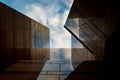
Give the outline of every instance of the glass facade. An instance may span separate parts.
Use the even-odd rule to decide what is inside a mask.
[[[50,58],[50,53],[49,33],[49,29],[45,26],[35,21],[24,15],[9,7],[1,3],[0,4],[0,80],[9,80],[13,80],[12,78],[20,80],[21,78],[21,77],[25,80],[35,80],[45,63],[45,61],[49,60]],[[14,76],[12,77],[8,77],[9,76]],[[2,74],[5,73],[6,75]],[[10,78],[8,79],[7,78],[7,77]],[[12,73],[14,74],[11,74]],[[16,74],[17,73],[19,74]]]
[[[77,38],[77,40],[81,42],[88,50],[96,56],[96,59],[102,59],[104,56],[104,52],[105,42],[108,37],[116,28],[119,23],[116,22],[118,22],[116,17],[115,16],[115,12],[114,14],[112,13],[108,13],[107,10],[108,9],[108,11],[113,11],[109,6],[106,10],[106,8],[102,8],[106,6],[102,5],[104,6],[100,6],[104,3],[99,3],[95,1],[89,1],[87,0],[83,1],[75,0],[72,7],[66,22],[65,27],[73,36]],[[109,10],[109,7],[111,9],[111,10]],[[105,5],[108,6],[108,4]],[[89,6],[89,10],[88,8]]]
[[[73,70],[73,66],[71,60],[71,49],[50,49],[49,36],[49,29],[43,25],[16,11],[5,5],[1,3],[0,4],[1,8],[0,9],[0,50],[0,80],[43,80],[64,80]]]
[[[49,48],[49,43],[50,45],[49,40],[49,29],[44,26],[41,24],[37,23],[33,20],[31,20],[31,23],[32,27],[31,25],[32,29],[32,48]]]
[[[50,50],[50,60],[45,62],[45,64],[42,70],[38,76],[36,80],[65,80],[65,79],[73,70],[73,68],[71,60],[71,49],[69,48],[53,48],[51,49]]]
[[[71,45],[72,43],[71,48],[83,48],[83,45],[73,36],[71,36]]]
[[[107,2],[104,0],[74,0],[71,10],[67,19],[66,23],[64,27],[76,38],[76,41],[73,37],[72,42],[72,61],[73,63],[83,61],[83,62],[77,65],[77,64],[73,64],[74,71],[72,72],[71,73],[65,80],[75,80],[73,79],[80,80],[108,80],[112,79],[113,69],[112,70],[113,60],[113,56],[118,54],[113,54],[120,49],[116,46],[119,42],[119,40],[117,37],[119,36],[119,32],[120,32],[118,27],[120,26],[119,20],[120,16],[118,10],[119,12],[118,4],[119,6],[118,2],[116,5],[116,1],[107,1]],[[79,43],[83,44],[83,48],[78,48],[80,47],[78,42],[81,42]],[[77,69],[76,67],[77,66]]]
[[[76,36],[78,40],[81,41],[84,45],[85,46],[94,53],[96,54],[100,54],[101,57],[103,57],[103,52],[104,54],[103,50],[104,52],[105,37],[98,29],[92,26],[91,25],[91,24],[86,22],[86,23],[81,24],[83,25],[78,25],[80,24],[73,19],[75,18],[68,18],[66,23],[65,26],[73,35],[74,33],[75,38]],[[99,43],[101,44],[98,44]]]
[[[72,45],[71,48],[72,46],[71,51],[71,56],[72,64],[74,69],[81,63],[87,60],[95,60],[95,58],[94,54],[93,54],[82,45],[82,43],[80,43],[73,35],[71,38],[72,40],[71,41]]]
[[[116,22],[110,14],[111,13],[104,13],[103,7],[101,10],[101,4],[98,8],[98,10],[96,10],[97,5],[96,4],[92,5],[90,5],[91,0],[74,0],[74,2],[67,20],[65,26],[66,29],[73,35],[71,41],[72,45],[70,49],[60,48],[59,50],[58,48],[54,49],[50,49],[49,36],[49,29],[45,26],[37,22],[7,6],[1,3],[0,4],[0,57],[0,80],[53,80],[60,80],[89,79],[93,80],[94,79],[102,79],[97,77],[99,77],[99,74],[103,76],[105,72],[101,73],[103,67],[105,69],[109,67],[103,64],[105,63],[98,62],[104,57],[104,51],[105,41],[108,36],[114,31],[116,27],[112,27],[115,26],[114,22]],[[96,72],[98,76],[96,77]],[[94,73],[93,71],[95,71],[95,75]],[[97,0],[93,1],[94,2]]]

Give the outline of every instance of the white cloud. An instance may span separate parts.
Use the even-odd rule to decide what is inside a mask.
[[[68,16],[69,12],[69,10],[65,10],[63,14],[62,15],[63,20],[62,18],[63,21],[62,22],[62,25],[64,25]]]
[[[47,20],[45,12],[43,8],[37,4],[33,4],[31,5],[27,5],[25,6],[26,12],[24,12],[28,15],[27,16],[31,17],[31,18],[36,20],[44,24],[46,24],[46,20]]]
[[[59,15],[55,15],[57,16],[51,17],[48,19],[49,25],[57,27],[60,22]]]
[[[71,46],[71,36],[69,32],[63,28],[62,27],[61,33],[59,33],[56,31],[52,31],[52,35],[55,36],[51,38],[53,38],[54,41],[55,39],[54,43],[55,41],[55,46],[53,47],[60,48],[70,48]]]
[[[63,0],[62,1],[62,2],[64,1],[65,5],[70,8],[66,9],[63,8],[64,9],[63,13],[58,12],[61,10],[59,9],[62,9],[62,5],[58,3],[62,0],[60,0],[56,0],[50,4],[46,6],[40,5],[42,4],[36,3],[30,4],[25,6],[25,14],[26,14],[30,17],[45,25],[50,28],[50,37],[51,39],[49,40],[53,40],[51,42],[51,47],[58,48],[70,48],[71,46],[71,37],[70,33],[66,30],[64,29],[64,25],[70,9],[71,3],[72,5],[72,0]]]
[[[61,1],[65,1],[64,2],[66,5],[67,6],[70,8],[72,6],[73,0],[63,0]]]

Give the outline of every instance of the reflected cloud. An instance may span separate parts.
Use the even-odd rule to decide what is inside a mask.
[[[50,60],[46,62],[44,66],[37,79],[38,80],[62,80],[60,79],[64,80],[73,70],[73,68],[71,60],[71,49],[59,48],[61,49],[55,48],[57,49],[51,49],[50,54]]]
[[[63,60],[67,61],[71,61],[71,49],[70,48],[64,49],[66,48],[54,48],[53,50],[53,47],[50,51],[50,61],[65,61]]]

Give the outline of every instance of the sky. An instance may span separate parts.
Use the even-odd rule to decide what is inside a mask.
[[[64,28],[64,25],[68,16],[69,12],[73,2],[73,0],[0,0],[3,3],[13,8],[18,11],[35,20],[41,23],[46,26],[50,29],[50,47],[53,48],[71,48],[71,36],[69,32]]]

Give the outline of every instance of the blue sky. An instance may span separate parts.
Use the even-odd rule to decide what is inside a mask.
[[[71,36],[69,32],[64,28],[64,25],[70,10],[71,6],[73,2],[73,0],[0,0],[2,2],[13,8],[22,13],[39,22],[48,27],[49,27],[50,31],[50,47],[53,48],[71,48]]]

